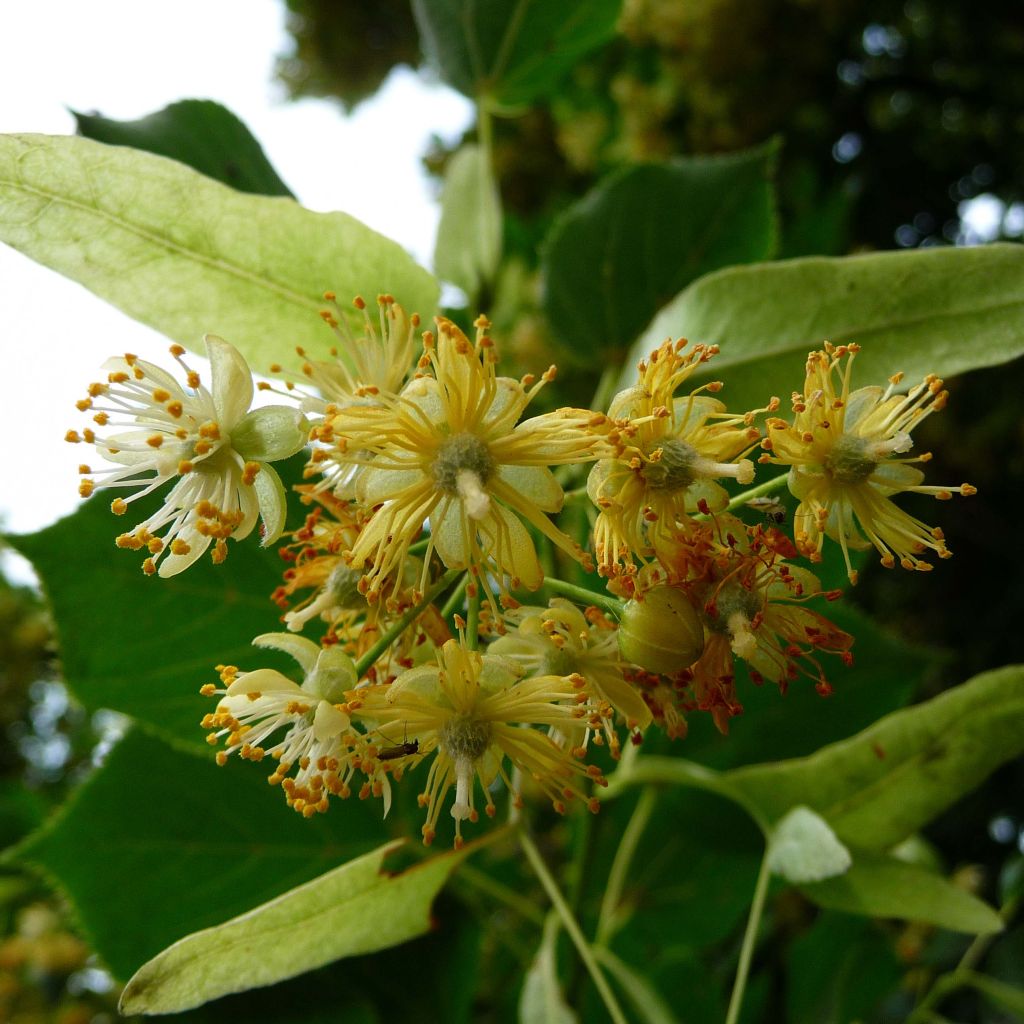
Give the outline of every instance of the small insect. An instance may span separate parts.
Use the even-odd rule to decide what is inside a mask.
[[[776,525],[781,525],[786,521],[787,513],[785,506],[776,497],[756,497],[746,503],[747,507],[762,513],[768,521]]]
[[[402,743],[387,747],[381,750],[377,756],[379,761],[385,761],[394,760],[403,757],[417,754],[419,750],[419,740],[415,739],[411,741],[403,741]]]

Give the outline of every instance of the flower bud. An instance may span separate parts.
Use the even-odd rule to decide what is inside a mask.
[[[618,635],[620,651],[624,658],[648,671],[668,675],[674,675],[693,664],[701,655],[704,645],[703,627],[696,611],[684,593],[668,586],[658,586],[649,591],[641,601],[631,600],[626,605],[619,626]]]
[[[309,424],[302,412],[295,408],[287,406],[267,406],[249,411],[231,430],[232,445],[244,459],[262,462],[272,462],[287,458],[301,450],[308,440]]]

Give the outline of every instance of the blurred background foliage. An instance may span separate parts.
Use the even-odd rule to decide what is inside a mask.
[[[493,122],[493,154],[503,207],[504,258],[498,274],[470,299],[491,310],[513,365],[545,365],[556,345],[542,311],[539,255],[557,218],[605,177],[637,163],[744,150],[780,138],[776,178],[781,257],[1020,239],[1024,226],[1024,18],[1013,0],[762,0],[625,0],[613,40],[578,60],[555,94]],[[1024,473],[1024,427],[1018,409],[1024,375],[1019,364],[956,379],[949,408],[920,431],[920,447],[936,451],[933,478],[977,484],[985,501],[944,505],[944,527],[956,557],[930,579],[867,568],[852,599],[906,641],[933,649],[933,657],[909,661],[904,645],[873,639],[893,707],[1016,657],[1020,609],[1024,607],[1024,556],[1013,540]],[[687,791],[667,796],[645,840],[686,866],[687,878],[665,891],[657,862],[645,865],[634,896],[657,913],[637,916],[615,941],[615,951],[631,964],[649,964],[650,979],[677,1010],[690,1006],[696,1020],[721,1019],[756,864],[758,842],[722,803]],[[921,926],[875,922],[817,909],[792,889],[776,898],[754,970],[744,1021],[892,1021],[904,1019],[919,994],[959,960],[970,940]],[[532,957],[537,925],[482,905],[479,893],[460,881],[437,907],[441,920],[463,920],[455,950],[431,936],[380,956],[329,968],[248,1002],[240,996],[188,1020],[337,1020],[294,1011],[291,995],[314,984],[328,1000],[348,999],[348,1020],[427,1020],[445,1003],[445,1020],[507,1020],[515,1011],[520,973]],[[0,597],[0,832],[6,846],[29,832],[105,752],[123,727],[117,715],[85,715],[61,686],[43,603],[32,591],[1,581]],[[77,937],[67,909],[35,878],[7,866],[0,870],[0,1019],[16,1024],[97,1024],[114,1018],[112,983]],[[330,96],[348,110],[375,92],[396,64],[423,65],[414,15],[407,1],[286,0],[294,50],[279,57],[278,73],[293,97]],[[1020,892],[1024,843],[1024,768],[1007,766],[930,827],[915,856],[942,861],[962,886],[1000,906]],[[804,754],[831,739],[814,724],[814,704],[758,691],[747,705],[764,726],[728,751],[705,724],[695,723],[684,755],[713,765]],[[622,832],[633,803],[621,798],[597,818],[538,823],[554,859],[561,848],[576,852],[569,891],[588,931],[598,909],[586,903],[587,882],[608,869],[602,836]],[[1018,925],[979,952],[988,975],[1024,985],[1024,929]],[[988,1024],[1023,1019],[971,990],[943,1004],[950,1019]],[[476,864],[483,893],[491,873],[505,885],[532,894],[537,884],[499,849]],[[473,132],[452,146],[438,140],[423,160],[440,183],[451,157]],[[587,402],[599,369],[581,362],[566,397]],[[846,733],[884,712],[853,697]],[[582,973],[569,970],[568,999],[587,999]],[[409,985],[396,988],[390,978],[413,963]],[[701,832],[680,838],[679,822],[701,822]],[[438,977],[462,977],[461,988],[438,987]],[[599,1019],[597,1005],[581,1007],[581,1019]],[[689,940],[676,925],[685,917],[694,926]]]

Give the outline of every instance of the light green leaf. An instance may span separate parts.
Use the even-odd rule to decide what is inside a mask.
[[[854,850],[852,866],[844,874],[818,882],[799,886],[803,894],[821,907],[880,918],[897,918],[921,922],[971,934],[989,934],[1002,930],[1003,924],[997,912],[985,903],[941,876],[893,858]]]
[[[384,845],[223,924],[187,935],[142,966],[125,987],[118,1007],[122,1014],[153,1014],[185,1011],[227,994],[269,985],[340,959],[395,946],[429,931],[432,900],[471,847],[437,856],[395,875],[383,871],[384,858],[403,844],[399,842]]]
[[[491,108],[516,108],[552,93],[581,56],[613,37],[622,0],[514,0],[413,0],[413,10],[425,54],[449,84],[471,98],[483,97]]]
[[[725,774],[724,781],[772,822],[779,819],[795,806],[804,804],[824,817],[840,839],[862,849],[887,850],[924,826],[951,804],[977,787],[996,767],[1024,752],[1024,666],[1011,666],[981,674],[927,702],[891,714],[852,738],[827,746],[809,757],[733,770]]]
[[[807,807],[797,806],[786,814],[776,825],[771,834],[767,855],[770,870],[793,884],[816,882],[844,873],[851,866],[851,856],[847,849],[837,838],[825,820]]]
[[[434,256],[434,268],[439,277],[461,288],[472,302],[479,292],[482,285],[492,281],[500,260],[502,236],[502,215],[500,198],[487,153],[483,148],[470,144],[462,147],[452,158],[447,168],[441,203],[441,214]]]
[[[637,1015],[636,1020],[651,1024],[677,1024],[677,1019],[661,996],[644,975],[635,970],[606,948],[598,946],[594,948],[595,956],[616,982],[629,999]]]
[[[556,947],[559,925],[557,915],[551,912],[546,919],[540,945],[525,978],[520,998],[518,1016],[521,1024],[577,1024],[579,1018],[566,1002],[558,979],[556,953]]]
[[[884,384],[888,376],[902,369],[912,382],[932,372],[945,377],[977,367],[1001,364],[1024,354],[1024,245],[1000,244],[970,248],[942,248],[830,258],[805,258],[723,270],[694,282],[662,310],[633,349],[634,363],[669,336],[721,346],[721,353],[694,382],[714,377],[727,385],[720,397],[736,410],[761,406],[771,394],[786,398],[803,383],[805,355],[826,341],[863,344],[853,372],[854,385]]]
[[[134,121],[118,121],[101,116],[73,112],[79,132],[84,137],[111,145],[128,146],[171,158],[240,191],[266,195],[293,196],[268,160],[261,146],[243,122],[227,108],[211,100],[186,99],[169,105],[154,113]]]
[[[574,350],[592,355],[595,348],[611,350],[621,358],[654,315],[679,290],[702,275],[729,265],[771,258],[777,241],[773,178],[777,146],[773,142],[749,151],[725,156],[701,156],[664,163],[633,166],[602,181],[558,221],[550,233],[543,256],[544,308],[558,339]],[[635,373],[635,360],[628,365],[629,376]]]
[[[335,291],[342,298],[391,292],[408,310],[431,316],[437,300],[438,284],[401,247],[345,213],[312,213],[289,199],[241,194],[176,162],[133,149],[107,146],[84,138],[35,135],[0,135],[0,239],[33,259],[77,281],[125,312],[188,347],[196,348],[205,332],[216,331],[238,348],[257,371],[284,357],[297,345],[326,353],[334,339],[318,318],[325,289]]]
[[[180,751],[134,730],[115,746],[101,766],[41,828],[4,856],[38,871],[71,902],[82,934],[118,978],[125,979],[148,959],[187,933],[217,925],[380,845],[389,838],[377,801],[338,801],[328,814],[306,819],[287,807],[282,793],[267,786],[268,767],[232,759],[223,767],[216,766],[211,752],[202,757]]]

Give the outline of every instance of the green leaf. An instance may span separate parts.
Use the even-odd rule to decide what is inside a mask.
[[[804,895],[822,907],[878,918],[897,918],[921,922],[971,934],[989,934],[1003,930],[1002,920],[996,911],[985,903],[941,876],[897,859],[855,850],[853,864],[844,874],[818,882],[799,886]]]
[[[889,375],[902,370],[912,382],[931,372],[948,377],[974,368],[1002,364],[1024,353],[1024,246],[1007,243],[969,248],[941,248],[829,258],[805,258],[724,270],[696,281],[663,309],[634,348],[624,383],[632,382],[632,365],[670,335],[721,346],[721,353],[694,382],[712,377],[726,381],[722,397],[734,410],[762,406],[772,394],[785,398],[803,383],[805,356],[827,339],[837,344],[855,342],[864,346],[853,371],[854,385],[883,384]]]
[[[399,246],[345,213],[312,213],[289,199],[241,194],[176,162],[136,150],[108,146],[82,138],[35,135],[0,135],[0,239],[32,258],[78,282],[123,311],[193,349],[209,330],[223,336],[242,352],[256,371],[287,356],[296,344],[325,354],[334,340],[318,317],[325,289],[343,297],[390,293],[411,312],[432,315],[438,295],[438,283]],[[353,325],[363,323],[353,312]]]
[[[490,108],[516,108],[551,94],[581,56],[613,37],[622,0],[514,0],[413,0],[413,10],[425,53],[448,83],[470,98],[484,98]]]
[[[142,574],[139,553],[115,549],[114,538],[125,526],[109,512],[109,499],[99,495],[84,503],[74,514],[37,533],[8,539],[13,547],[29,559],[39,575],[50,603],[65,681],[78,700],[91,712],[105,707],[130,715],[173,741],[208,750],[199,722],[213,704],[198,695],[199,686],[216,680],[216,664],[276,667],[290,673],[294,667],[285,657],[251,647],[251,639],[276,627],[280,612],[268,597],[280,582],[283,563],[275,550],[262,550],[255,535],[240,543],[230,542],[228,562],[218,567],[205,557],[172,582]],[[159,498],[148,498],[132,506],[132,514],[143,518],[159,507]]]
[[[870,920],[856,916],[827,911],[820,914],[812,926],[787,945],[783,952],[787,968],[783,988],[786,1000],[786,1020],[807,1024],[826,1024],[879,1019],[869,1011],[897,986],[904,971],[889,941],[881,941],[877,926]]]
[[[470,847],[431,858],[396,875],[383,871],[384,858],[400,846],[402,842],[386,844],[225,923],[186,936],[142,966],[124,987],[119,1006],[121,1014],[179,1012],[231,993],[269,985],[339,959],[395,946],[429,931],[431,902],[459,862],[470,852]]]
[[[538,1021],[547,1024],[577,1024],[579,1018],[566,1002],[558,978],[556,953],[559,921],[553,911],[546,919],[540,945],[525,978],[519,1003],[518,1018],[521,1024],[533,1024]]]
[[[282,794],[267,787],[262,767],[233,759],[221,769],[212,760],[175,750],[140,732],[131,732],[113,749],[104,763],[44,826],[8,853],[7,858],[38,869],[70,899],[85,937],[119,978],[128,978],[139,965],[187,933],[218,924],[295,887],[344,861],[373,849],[388,838],[378,805],[360,801],[338,802],[329,813],[306,820],[287,807]]]
[[[551,231],[541,263],[545,281],[544,308],[557,337],[575,351],[588,352],[598,348],[617,351],[620,358],[655,314],[675,293],[700,276],[729,265],[771,258],[777,238],[772,179],[778,146],[773,143],[739,154],[681,159],[669,163],[633,166],[606,179],[566,213]],[[696,341],[710,340],[695,334],[689,335]],[[662,330],[655,345],[665,338]]]
[[[493,280],[501,255],[502,216],[500,198],[486,151],[477,145],[464,145],[452,158],[447,168],[441,203],[441,214],[434,256],[434,268],[439,277],[456,285],[464,291],[472,303],[483,285]]]
[[[227,108],[211,100],[186,99],[172,104],[138,120],[122,121],[72,111],[80,135],[102,143],[130,147],[173,159],[239,191],[263,195],[294,197],[271,165],[258,141],[243,122]]]
[[[595,957],[599,960],[629,999],[637,1015],[636,1020],[652,1024],[677,1024],[677,1019],[664,1000],[645,975],[633,969],[608,949],[599,946],[594,949]]]
[[[731,770],[723,778],[770,821],[778,820],[791,808],[802,803],[823,815],[841,840],[861,849],[886,850],[916,832],[961,797],[975,789],[996,767],[1024,752],[1024,667],[1012,666],[985,673],[927,702],[893,713],[850,739],[829,746],[806,758]]]

